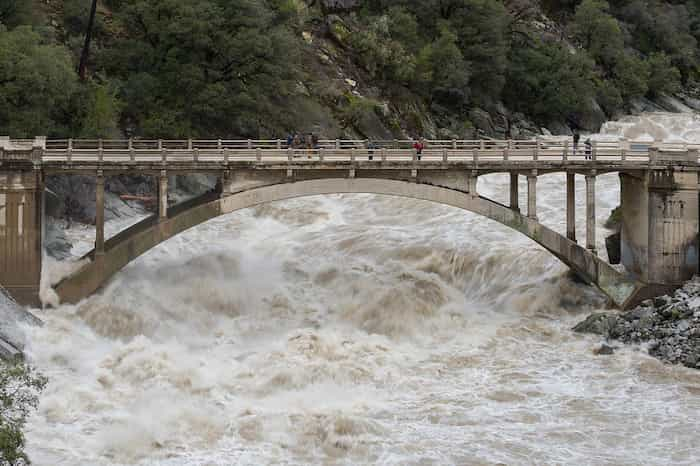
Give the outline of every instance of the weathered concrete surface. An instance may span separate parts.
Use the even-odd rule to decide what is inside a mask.
[[[260,204],[299,197],[341,193],[369,193],[405,197],[435,202],[456,207],[482,215],[514,229],[531,238],[564,262],[589,282],[596,285],[619,306],[623,306],[644,288],[643,284],[624,276],[593,254],[556,232],[508,207],[466,192],[469,180],[467,172],[446,172],[420,175],[408,169],[403,175],[407,180],[382,179],[377,170],[366,173],[357,173],[355,178],[346,178],[347,171],[339,171],[339,178],[328,178],[329,172],[315,174],[311,171],[305,171],[302,176],[310,178],[293,182],[286,171],[273,175],[269,173],[266,180],[257,173],[248,177],[239,172],[238,182],[229,181],[223,197],[185,211],[126,237],[107,250],[103,262],[93,261],[59,284],[56,291],[62,302],[75,302],[91,294],[124,266],[158,244],[181,232],[215,217]],[[375,177],[362,177],[371,174]]]
[[[42,222],[43,186],[40,173],[28,166],[25,170],[6,171],[0,172],[0,283],[20,304],[39,305],[38,297],[42,262]]]
[[[694,276],[698,271],[698,222],[700,213],[698,198],[698,173],[668,170],[666,171],[651,171],[641,176],[621,174],[622,223],[621,228],[621,250],[622,262],[625,267],[650,286],[665,290],[679,286]]]

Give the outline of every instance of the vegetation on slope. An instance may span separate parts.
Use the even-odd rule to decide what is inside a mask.
[[[372,0],[341,2],[355,7],[331,11],[322,0],[101,0],[99,5],[87,82],[79,82],[76,70],[88,19],[90,1],[68,0],[30,5],[30,0],[0,0],[0,134],[101,137],[124,135],[138,137],[280,137],[290,130],[313,130],[332,137],[344,135],[393,136],[422,134],[444,137],[474,136],[475,127],[507,137],[527,134],[516,127],[526,118],[563,132],[567,127],[593,130],[608,117],[626,111],[633,102],[693,88],[699,72],[700,2],[647,0],[568,0],[563,2],[526,0]]]
[[[29,461],[24,451],[24,436],[22,429],[30,413],[38,404],[38,393],[43,389],[47,382],[46,378],[38,374],[30,367],[20,362],[8,362],[0,360],[0,465],[8,465],[12,466],[28,464]]]

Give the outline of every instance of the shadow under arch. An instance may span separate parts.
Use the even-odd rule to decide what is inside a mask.
[[[527,236],[554,255],[589,283],[596,286],[620,308],[628,307],[645,286],[633,278],[623,274],[589,251],[551,229],[497,202],[456,189],[406,181],[370,178],[329,178],[313,180],[279,183],[247,189],[221,198],[210,198],[202,203],[174,212],[165,220],[158,222],[152,217],[141,222],[108,241],[104,255],[96,257],[93,250],[89,255],[94,259],[55,286],[55,290],[61,302],[75,303],[95,292],[115,274],[130,262],[164,241],[186,230],[214,218],[247,208],[266,203],[301,197],[330,194],[359,193],[397,196],[429,201],[464,209],[498,222]]]

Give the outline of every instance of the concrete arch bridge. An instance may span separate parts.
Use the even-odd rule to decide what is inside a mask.
[[[582,150],[563,138],[526,141],[429,141],[426,149],[417,154],[410,141],[320,141],[317,147],[295,148],[278,141],[153,141],[9,140],[0,138],[0,284],[21,302],[37,305],[41,266],[44,178],[56,174],[82,174],[96,177],[96,247],[88,254],[90,261],[54,287],[62,302],[76,302],[95,292],[128,263],[160,243],[192,227],[225,214],[264,203],[305,196],[340,193],[370,193],[420,199],[457,207],[499,222],[533,239],[622,308],[677,287],[698,272],[698,226],[699,220],[698,147],[670,144],[653,146],[632,141],[601,142]],[[106,175],[135,174],[158,177],[158,214],[104,241],[104,183]],[[627,271],[622,273],[599,257],[595,247],[595,179],[599,173],[620,172],[622,194],[622,262]],[[538,222],[536,181],[540,174],[566,172],[566,235],[559,234]],[[193,173],[211,173],[219,176],[218,190],[182,205],[168,206],[168,176]],[[510,173],[510,202],[507,206],[478,195],[477,177],[491,173]],[[576,230],[574,176],[585,175],[587,201],[585,246],[577,243]],[[523,214],[519,204],[518,177],[527,177],[527,206]]]

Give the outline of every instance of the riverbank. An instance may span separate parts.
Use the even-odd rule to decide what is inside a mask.
[[[669,363],[680,364],[692,368],[700,369],[700,276],[688,282],[671,296],[663,296],[645,301],[639,306],[627,312],[601,312],[592,314],[573,328],[575,332],[598,334],[611,341],[618,341],[628,344],[644,344],[651,355]],[[612,354],[614,350],[613,344],[605,344],[598,350],[598,354]]]

